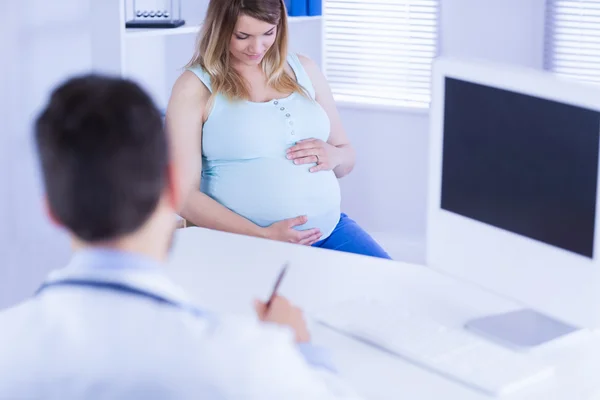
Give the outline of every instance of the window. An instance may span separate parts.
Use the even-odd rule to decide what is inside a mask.
[[[600,0],[547,0],[547,36],[545,60],[545,68],[560,75],[588,82],[600,84]]]
[[[430,100],[430,82],[432,61],[437,54],[438,32],[438,0],[324,0],[325,36],[325,70],[336,100],[353,102],[414,107],[428,107]]]

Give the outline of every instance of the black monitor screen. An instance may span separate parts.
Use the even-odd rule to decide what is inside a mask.
[[[593,253],[600,126],[600,113],[592,110],[446,77],[445,94],[442,184],[441,191],[441,207],[446,210],[541,242],[591,258]]]

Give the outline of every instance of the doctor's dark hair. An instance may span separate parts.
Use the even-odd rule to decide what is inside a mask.
[[[134,82],[123,79],[90,74],[69,79],[53,91],[48,102],[35,123],[35,136],[49,208],[56,219],[81,240],[92,242],[111,240],[138,230],[154,212],[167,181],[168,148],[161,115],[150,97]]]

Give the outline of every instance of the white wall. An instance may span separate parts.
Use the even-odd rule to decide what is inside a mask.
[[[9,78],[16,74],[16,63],[0,62],[0,69],[0,189],[0,305],[6,302],[9,297],[7,282],[13,281],[13,253],[9,243],[10,234],[14,229],[15,219],[11,218],[12,204],[11,186],[12,182],[10,169],[12,160],[10,146],[12,142],[11,131],[18,121],[16,114],[19,105],[8,95],[17,91],[16,81]],[[0,42],[0,53],[8,56],[17,54],[17,36],[15,27],[18,23],[17,19],[9,18],[4,25],[9,29],[2,30],[3,38]],[[18,7],[17,2],[8,3],[7,15],[15,15]]]
[[[404,249],[417,243],[424,249],[425,229],[428,128],[428,114],[402,110],[377,110],[342,106],[340,111],[346,129],[359,154],[354,173],[341,181],[343,193],[343,208],[366,228],[384,239],[384,245]],[[540,68],[543,64],[543,33],[545,6],[545,0],[443,0],[441,11],[441,55],[479,58]]]
[[[90,17],[88,2],[79,0],[64,0],[49,7],[46,0],[23,0],[7,2],[9,18],[4,19],[2,33],[2,58],[11,62],[2,62],[2,74],[7,90],[0,91],[0,103],[6,112],[3,116],[7,126],[2,131],[2,159],[0,163],[2,182],[2,193],[0,201],[0,215],[2,223],[0,227],[0,308],[31,294],[49,270],[65,264],[70,251],[66,236],[48,223],[43,213],[42,193],[32,138],[31,124],[50,91],[57,83],[71,74],[89,70],[91,65],[89,21]]]

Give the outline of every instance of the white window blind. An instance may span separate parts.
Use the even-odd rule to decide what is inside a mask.
[[[438,32],[438,0],[324,0],[325,50],[325,71],[336,100],[343,101],[414,107],[428,107],[430,100],[430,84],[432,61],[437,54]]]
[[[547,14],[545,68],[563,76],[588,82],[600,84],[600,0],[547,0]]]

